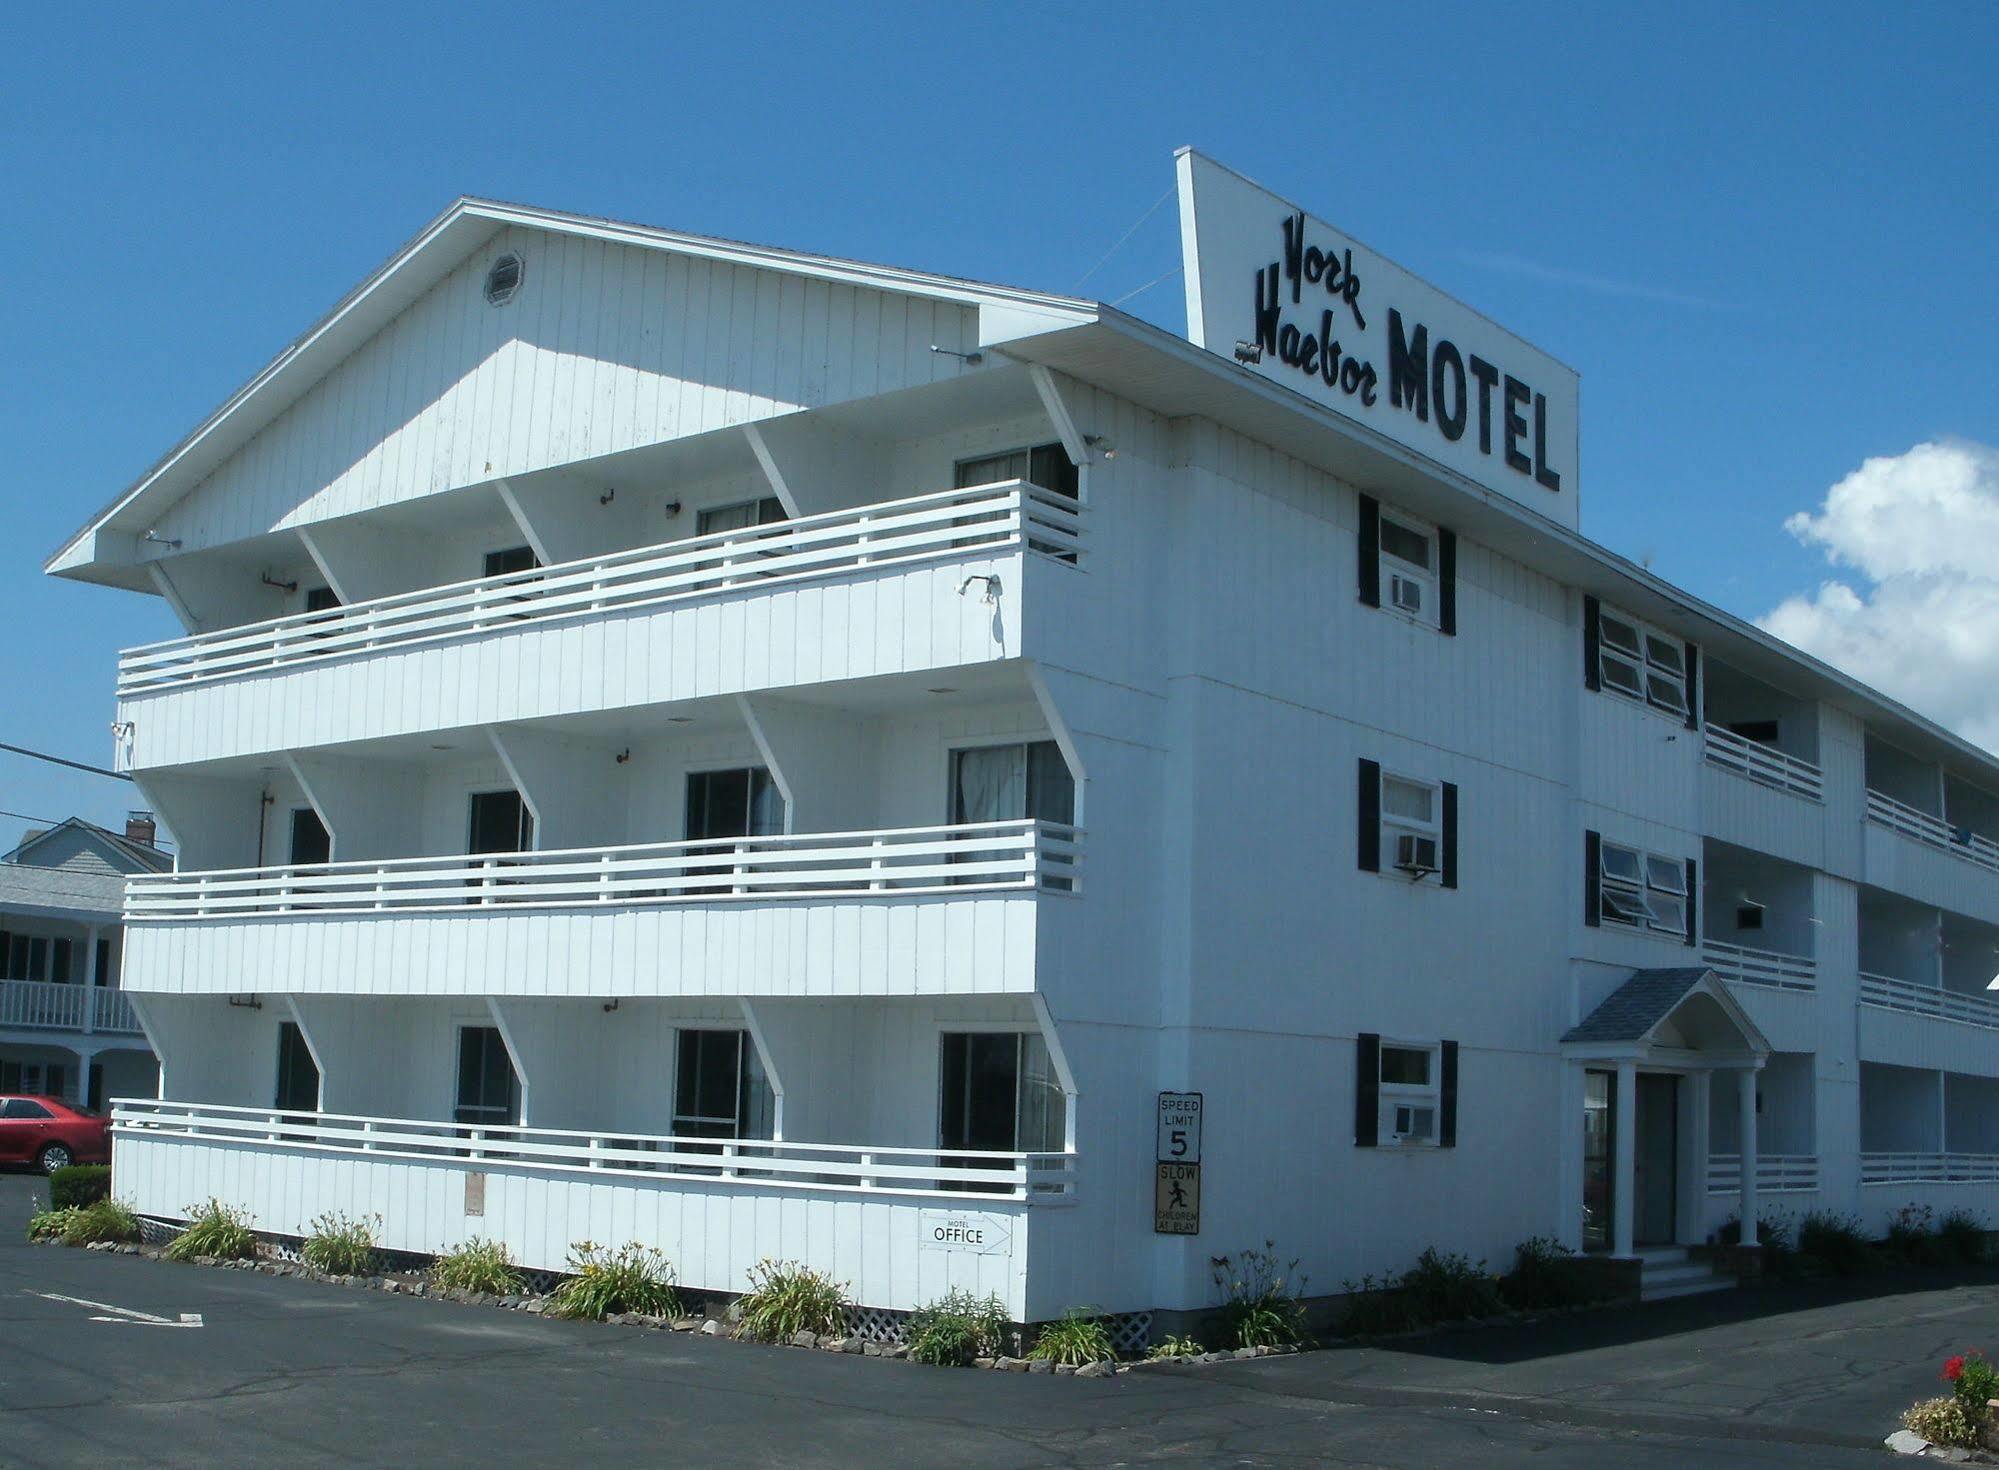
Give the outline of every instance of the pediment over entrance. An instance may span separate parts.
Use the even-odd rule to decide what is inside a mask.
[[[1717,1065],[1725,1058],[1733,1066],[1749,1058],[1760,1064],[1771,1052],[1770,1044],[1711,968],[1638,969],[1561,1039],[1563,1052],[1571,1057],[1638,1058],[1670,1053],[1676,1060],[1705,1059]]]

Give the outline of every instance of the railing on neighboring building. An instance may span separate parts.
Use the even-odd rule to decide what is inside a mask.
[[[122,696],[503,629],[680,602],[749,587],[766,588],[943,556],[980,557],[1021,547],[1074,562],[1082,556],[1084,511],[1074,499],[1017,480],[843,510],[359,602],[134,648],[120,659],[118,693]]]
[[[1885,1008],[1953,1020],[1999,1030],[1999,994],[1961,992],[1868,972],[1860,972],[1859,987],[1861,1002]]]
[[[1866,796],[1866,818],[1925,845],[1944,850],[1992,870],[1999,871],[1999,843],[1966,827],[1954,825],[1942,817],[1925,812],[1878,791],[1868,789]]]
[[[81,1032],[139,1033],[141,1029],[128,997],[115,988],[28,980],[0,980],[0,1028],[65,1030]]]
[[[678,905],[836,898],[895,898],[999,888],[1075,892],[1081,887],[1081,832],[1073,827],[1032,820],[848,833],[809,833],[618,847],[136,875],[127,882],[126,915],[131,921],[220,919],[257,916],[465,911],[467,906],[568,908],[611,904]]]
[[[1823,773],[1819,766],[1785,753],[1765,744],[1747,739],[1723,728],[1710,725],[1704,731],[1705,758],[1711,763],[1754,781],[1804,796],[1817,801],[1823,801]]]
[[[516,1127],[489,1127],[437,1121],[288,1111],[166,1101],[120,1099],[113,1110],[113,1135],[166,1142],[180,1139],[382,1159],[428,1160],[572,1174],[686,1177],[689,1181],[881,1195],[925,1195],[947,1200],[1003,1198],[1039,1204],[1067,1203],[1074,1198],[1077,1180],[1073,1153],[970,1151],[723,1139]]]
[[[1735,982],[1788,990],[1807,991],[1816,989],[1817,966],[1814,958],[1705,940],[1701,947],[1702,960],[1723,978]]]
[[[1756,1184],[1759,1194],[1815,1192],[1820,1186],[1819,1163],[1817,1155],[1783,1155],[1759,1154],[1756,1163]],[[1740,1192],[1742,1185],[1741,1155],[1737,1154],[1709,1154],[1706,1191],[1711,1195],[1734,1195]]]
[[[1956,1183],[1999,1183],[1999,1154],[1940,1152],[1893,1152],[1867,1151],[1860,1154],[1861,1184]]]

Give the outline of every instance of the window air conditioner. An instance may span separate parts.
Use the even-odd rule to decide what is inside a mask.
[[[1438,871],[1436,838],[1410,833],[1401,833],[1396,836],[1396,868],[1418,878]]]
[[[1423,586],[1420,581],[1392,573],[1390,581],[1391,604],[1399,610],[1413,614],[1420,614],[1423,609]]]
[[[1398,1104],[1394,1110],[1393,1138],[1397,1141],[1430,1141],[1435,1135],[1435,1111],[1433,1107]]]

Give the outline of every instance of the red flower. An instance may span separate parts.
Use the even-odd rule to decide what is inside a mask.
[[[1956,1382],[1961,1376],[1965,1367],[1966,1359],[1962,1354],[1948,1359],[1944,1365],[1942,1377],[1947,1381]]]

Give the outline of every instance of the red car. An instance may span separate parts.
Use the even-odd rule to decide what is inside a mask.
[[[46,1174],[74,1163],[105,1163],[110,1160],[109,1120],[52,1096],[0,1096],[0,1165],[31,1164]]]

